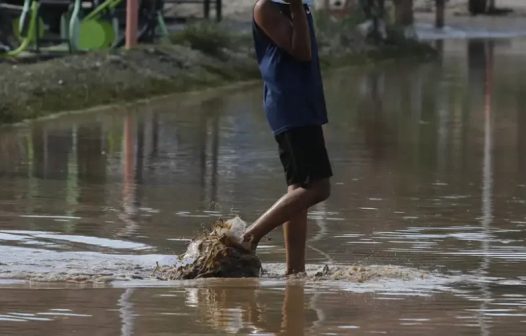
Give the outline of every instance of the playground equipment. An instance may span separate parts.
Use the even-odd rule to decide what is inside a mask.
[[[72,35],[77,38],[76,44],[80,50],[95,50],[113,47],[120,47],[124,45],[125,37],[124,35],[126,19],[125,0],[106,0],[98,5],[79,21],[78,31],[74,31],[75,27],[72,28],[74,32]],[[153,42],[156,36],[165,36],[168,34],[163,15],[163,10],[164,2],[161,0],[141,0],[139,7],[138,30],[137,34],[139,42]]]
[[[10,56],[17,56],[31,49],[38,52],[44,47],[48,51],[84,51],[105,49],[122,46],[124,42],[124,34],[126,10],[124,0],[0,0],[0,54],[4,48],[8,50],[4,54]],[[139,26],[138,37],[140,42],[151,42],[157,35],[167,35],[167,30],[162,16],[163,0],[141,0],[139,7]]]
[[[210,19],[211,8],[215,9],[215,18],[217,22],[222,21],[222,6],[223,0],[164,0],[167,5],[175,6],[176,8],[180,5],[185,5],[189,4],[194,5],[203,6],[203,19]],[[185,21],[185,18],[178,16],[173,16],[165,18],[171,21]]]

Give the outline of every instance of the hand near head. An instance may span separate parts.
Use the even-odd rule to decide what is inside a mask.
[[[287,0],[290,6],[291,15],[288,17],[281,12],[271,1],[258,1],[254,9],[254,18],[255,22],[274,43],[299,61],[311,61],[311,45],[309,28],[306,14],[303,8],[303,0]]]

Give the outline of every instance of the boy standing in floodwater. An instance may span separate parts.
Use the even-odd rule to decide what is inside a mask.
[[[255,5],[253,15],[253,33],[257,58],[264,85],[264,107],[269,123],[279,147],[279,155],[285,172],[288,190],[280,199],[248,228],[243,237],[243,245],[250,250],[255,250],[261,238],[278,226],[283,225],[286,250],[287,275],[305,271],[305,252],[308,208],[327,199],[330,194],[330,179],[332,172],[325,145],[322,127],[328,121],[318,56],[318,50],[311,11],[308,3],[313,0],[258,0]]]

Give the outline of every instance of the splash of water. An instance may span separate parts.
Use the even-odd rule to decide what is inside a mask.
[[[210,230],[192,241],[189,245],[186,252],[179,259],[176,265],[165,267],[158,267],[155,272],[158,278],[163,280],[186,279],[213,277],[258,277],[261,269],[261,262],[255,254],[238,247],[242,241],[242,236],[246,228],[246,223],[237,217],[227,221],[219,220],[214,223]]]

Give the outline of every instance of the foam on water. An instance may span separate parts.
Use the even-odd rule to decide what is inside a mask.
[[[115,249],[143,250],[152,248],[153,247],[146,244],[134,242],[119,240],[104,238],[86,236],[76,235],[66,235],[58,233],[42,231],[9,230],[8,230],[2,230],[0,233],[0,241],[15,241],[20,242],[26,245],[49,245],[51,241],[56,244],[60,244],[65,242],[74,243],[99,247]]]
[[[21,286],[20,281],[43,282],[53,282],[55,286],[61,287],[67,284],[96,284],[100,286],[109,285],[119,287],[165,286],[198,285],[203,280],[175,281],[161,281],[156,274],[157,265],[174,267],[183,261],[175,255],[147,254],[125,254],[122,249],[130,249],[133,253],[144,252],[146,245],[134,242],[92,237],[65,235],[51,232],[37,231],[0,231],[0,239],[7,243],[0,251],[0,287]],[[285,278],[286,269],[284,263],[268,263],[263,265],[261,277],[258,281],[259,285],[266,285],[288,281],[302,281],[307,287],[344,290],[356,292],[377,292],[389,295],[429,295],[437,291],[454,291],[454,284],[463,283],[475,284],[484,281],[491,283],[497,283],[503,279],[485,279],[467,274],[448,275],[395,265],[375,265],[311,264],[306,266],[306,274]],[[43,247],[48,241],[81,243],[85,246],[105,247],[105,253],[98,251],[75,251],[49,250],[49,246]],[[224,281],[220,279],[209,279],[213,283],[218,281],[224,286]],[[473,236],[472,232],[468,230],[464,233]],[[410,229],[400,234],[410,234]],[[193,250],[191,243],[187,254]],[[245,279],[240,286],[248,284]],[[526,281],[516,280],[522,284]],[[476,235],[472,239],[480,238]],[[235,231],[237,237],[240,233]]]
[[[139,254],[152,247],[144,244],[128,241],[84,236],[68,235],[45,231],[2,230],[0,234],[0,240],[5,243],[0,250],[0,287],[21,286],[20,281],[52,282],[59,287],[69,284],[96,284],[100,286],[129,287],[153,286],[153,287],[198,285],[205,281],[207,285],[217,283],[224,285],[226,281],[221,279],[174,281],[161,281],[156,273],[157,265],[169,267],[180,265],[186,260],[173,255],[151,254]],[[497,283],[503,285],[522,285],[526,283],[526,279],[516,279],[511,283],[502,283],[506,279],[482,277],[468,274],[442,274],[396,265],[377,265],[309,264],[306,268],[306,273],[299,276],[285,277],[286,268],[283,263],[264,263],[261,278],[257,280],[259,286],[266,286],[287,281],[300,281],[308,287],[359,292],[376,292],[388,295],[429,295],[438,291],[454,292],[457,284]],[[424,228],[412,227],[398,232],[378,232],[379,237],[386,239],[398,238],[410,242],[413,238],[422,237],[443,239],[448,238],[479,241],[495,237],[474,232],[471,227],[462,227],[462,232],[451,233],[447,228],[431,233],[435,228]],[[510,245],[506,249],[499,253],[498,249],[491,252],[493,257],[504,257],[525,258],[518,248],[514,249],[513,256],[509,255]],[[74,243],[88,249],[84,251],[64,251],[65,243]],[[239,225],[227,233],[238,239],[245,225]],[[201,253],[190,244],[185,256],[194,258]],[[455,255],[469,254],[480,255],[482,251],[454,251]],[[239,286],[252,285],[247,279],[241,279]],[[88,250],[93,247],[105,250]],[[357,234],[350,237],[359,238],[362,236]],[[50,251],[50,247],[59,249]],[[129,254],[124,251],[131,250]]]
[[[36,281],[91,283],[101,283],[113,281],[119,279],[141,279],[150,278],[157,262],[169,264],[175,262],[175,257],[171,256],[154,254],[142,255],[108,254],[96,252],[65,252],[34,248],[28,248],[12,246],[2,246],[0,258],[0,279],[14,279]]]
[[[375,292],[395,295],[430,295],[433,291],[450,291],[450,285],[457,281],[457,278],[450,277],[440,274],[403,266],[391,265],[324,265],[308,264],[306,268],[306,274],[287,278],[287,280],[296,279],[304,282],[306,286],[310,286],[315,288],[334,289],[360,293]],[[274,264],[264,264],[264,271],[262,279],[284,279],[285,265],[278,263]]]
[[[224,284],[224,279],[209,279],[178,281],[159,281],[153,272],[157,262],[161,265],[173,265],[176,261],[176,256],[152,254],[142,255],[107,254],[95,252],[62,252],[20,247],[3,246],[0,267],[0,287],[20,286],[20,280],[45,283],[52,282],[58,287],[74,284],[110,285],[114,287],[146,287],[183,286],[203,284],[203,280],[208,284],[218,282]],[[307,287],[346,290],[357,292],[372,292],[407,293],[413,295],[420,295],[438,290],[446,290],[453,279],[416,269],[393,265],[307,265],[307,275],[285,278],[285,265],[281,263],[263,264],[263,275],[258,281],[262,286],[290,281],[303,281]],[[239,279],[240,287],[253,283],[245,279]]]

